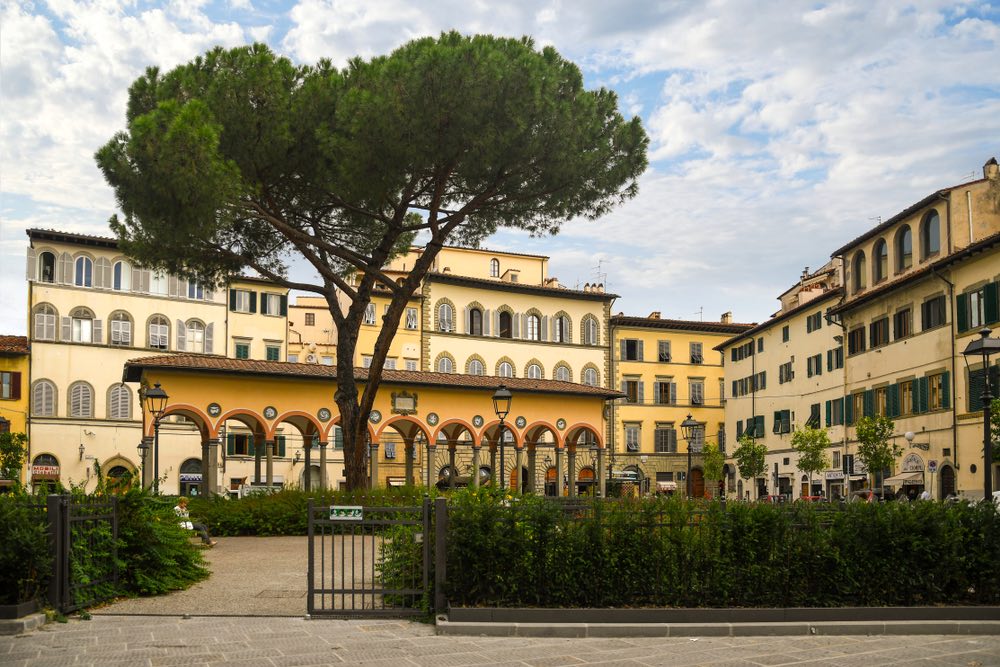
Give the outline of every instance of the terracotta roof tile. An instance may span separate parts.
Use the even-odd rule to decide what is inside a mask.
[[[126,363],[123,377],[124,381],[138,381],[144,369],[155,368],[260,375],[336,380],[336,366],[326,365],[254,360],[240,360],[214,355],[182,354],[169,354],[130,360]],[[411,384],[430,386],[451,386],[475,389],[494,390],[502,383],[513,391],[586,395],[607,398],[617,398],[624,395],[619,392],[603,388],[553,380],[539,380],[524,378],[500,378],[492,376],[482,376],[397,370],[383,370],[382,383]],[[354,368],[355,379],[362,382],[367,378],[368,370],[363,368]]]
[[[739,334],[757,325],[755,323],[731,323],[696,321],[641,317],[621,315],[611,316],[611,325],[619,327],[649,328],[727,334]]]
[[[23,336],[4,335],[0,335],[0,353],[29,354],[30,350],[27,337]]]

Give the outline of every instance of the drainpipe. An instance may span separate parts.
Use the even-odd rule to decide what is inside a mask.
[[[842,332],[840,345],[843,351],[844,364],[841,369],[842,383],[842,400],[847,401],[846,360],[847,356],[846,341],[846,328],[842,317],[835,321],[827,315],[827,323],[839,326]],[[840,254],[842,286],[844,292],[839,304],[845,303],[847,299],[848,282],[846,278],[846,256]],[[842,406],[842,416],[844,417],[842,443],[842,455],[844,462],[848,453],[848,444],[846,416],[846,405]],[[850,472],[846,472],[844,479],[844,498],[850,498]]]
[[[957,399],[956,390],[957,384],[956,361],[956,315],[953,283],[932,268],[932,273],[938,278],[948,285],[949,298],[949,310],[952,314],[950,327],[951,349],[951,387],[952,405],[951,409],[952,415],[953,459],[955,470],[959,470],[958,444],[957,433]]]

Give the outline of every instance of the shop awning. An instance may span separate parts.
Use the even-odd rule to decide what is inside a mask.
[[[677,491],[677,483],[672,481],[657,481],[656,484],[657,491],[663,492],[670,491]]]
[[[883,484],[897,486],[911,484],[923,484],[923,474],[920,472],[905,472],[885,479]]]

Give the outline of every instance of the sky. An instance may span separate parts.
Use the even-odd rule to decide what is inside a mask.
[[[725,0],[676,1],[516,0],[303,0],[289,3],[270,0],[84,1],[0,2],[0,333],[24,334],[26,318],[25,229],[36,227],[107,236],[116,201],[93,161],[94,152],[124,126],[128,86],[150,65],[173,68],[217,45],[229,47],[260,41],[300,64],[327,58],[342,66],[350,57],[381,55],[414,38],[449,30],[510,36],[532,35],[537,45],[551,45],[582,68],[587,88],[605,87],[616,91],[623,114],[640,116],[650,137],[649,164],[637,197],[598,221],[571,221],[555,237],[533,238],[515,230],[501,230],[482,246],[551,257],[550,273],[571,289],[595,281],[619,296],[611,310],[641,317],[658,310],[664,317],[711,321],[730,310],[738,322],[762,322],[778,308],[777,296],[795,282],[804,268],[818,269],[844,243],[938,189],[981,177],[983,163],[1000,153],[1000,3],[879,0],[824,2]]]

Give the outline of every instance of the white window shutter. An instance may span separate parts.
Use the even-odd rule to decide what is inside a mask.
[[[141,287],[140,291],[144,293],[150,293],[151,272],[144,268],[141,272]]]
[[[469,322],[470,314],[470,310],[468,306],[464,307],[463,323],[463,327],[461,333],[465,334],[469,334],[471,331],[470,320]]]
[[[484,312],[482,321],[483,325],[483,330],[482,334],[485,336],[491,336],[491,323],[492,311],[486,309]]]
[[[95,344],[103,344],[103,321],[96,318],[93,322],[92,338],[91,342]]]
[[[204,287],[204,301],[214,301],[214,290],[209,287]]]
[[[184,322],[178,319],[176,320],[177,340],[177,350],[182,352],[186,350],[186,326]]]
[[[644,382],[639,380],[638,385],[638,401],[641,405],[644,401]]]
[[[137,292],[142,291],[141,285],[142,277],[142,270],[137,267],[131,267],[131,290]]]
[[[113,268],[109,260],[103,257],[98,259],[96,263],[95,280],[95,287],[113,288]]]
[[[522,314],[518,313],[513,316],[512,329],[513,327],[512,337],[516,339],[522,338],[521,321],[521,315]]]
[[[677,385],[675,382],[671,382],[669,392],[670,390],[670,404],[677,404]]]
[[[560,318],[558,316],[551,318],[548,329],[549,329],[549,336],[552,341],[557,342],[557,332],[558,322]]]
[[[26,272],[26,280],[33,281],[37,279],[37,262],[36,251],[30,246],[27,251]]]
[[[121,342],[127,345],[131,345],[131,329],[132,325],[130,321],[120,321],[121,329]]]
[[[206,326],[204,340],[205,348],[204,350],[206,354],[213,354],[214,323],[211,323]]]
[[[499,337],[501,328],[500,325],[500,312],[496,310],[493,314],[493,337]]]
[[[541,341],[549,341],[549,334],[548,336],[549,329],[549,317],[544,315],[541,319],[541,327],[540,325],[541,333]]]
[[[644,360],[643,345],[643,341],[640,339],[637,346],[638,348],[638,358],[639,362]]]
[[[62,322],[61,341],[68,342],[72,340],[72,319],[69,317],[62,317]]]

